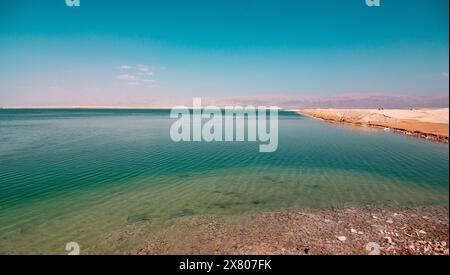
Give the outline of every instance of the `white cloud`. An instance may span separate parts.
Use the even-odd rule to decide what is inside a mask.
[[[137,69],[141,72],[150,72],[151,70],[151,68],[150,67],[146,65],[141,64],[137,66]]]
[[[140,77],[134,75],[126,74],[121,74],[123,75],[119,75],[116,77],[118,80],[125,81],[139,81],[140,79]]]
[[[118,66],[117,68],[123,70],[128,70],[132,69],[132,67],[128,65],[120,65],[122,66]]]
[[[152,82],[156,82],[152,79],[143,79],[140,81],[150,83]]]
[[[154,73],[150,71],[148,72],[138,72],[138,75],[145,76],[152,76],[153,74]]]
[[[124,74],[116,75],[116,79],[122,82],[130,87],[134,87],[141,86],[139,87],[153,88],[157,86],[154,84],[157,80],[152,79],[153,74],[151,66],[140,64],[135,66],[123,65],[117,67],[117,69],[124,70],[128,70],[129,72]]]
[[[447,79],[449,76],[449,72],[442,72],[442,76],[446,77]]]

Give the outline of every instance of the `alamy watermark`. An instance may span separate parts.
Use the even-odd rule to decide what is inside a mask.
[[[380,7],[381,5],[381,0],[364,0],[366,5],[370,7]],[[81,3],[81,0],[65,0],[65,2],[66,6],[71,7],[79,7]]]
[[[71,7],[79,7],[80,5],[80,0],[65,0],[66,6]]]
[[[65,249],[68,252],[67,255],[80,255],[80,247],[78,243],[76,242],[70,242],[66,244]]]
[[[372,7],[380,7],[381,5],[381,0],[364,0],[367,6]],[[69,7],[79,7],[80,5],[80,0],[65,0],[66,5]]]
[[[367,6],[372,7],[380,7],[381,5],[381,0],[365,0]]]
[[[171,109],[170,118],[178,118],[172,125],[170,131],[170,136],[172,140],[176,142],[185,141],[185,142],[192,141],[197,142],[201,141],[210,142],[214,141],[221,142],[240,142],[238,141],[260,142],[259,149],[260,152],[273,152],[277,150],[278,146],[278,107],[273,106],[268,108],[264,106],[255,107],[250,105],[245,107],[239,106],[228,106],[222,109],[216,106],[208,106],[202,109],[201,102],[201,98],[194,98],[192,109],[185,106],[178,106]]]

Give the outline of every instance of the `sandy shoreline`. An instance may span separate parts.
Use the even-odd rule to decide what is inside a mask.
[[[333,122],[342,122],[359,125],[383,127],[406,134],[441,142],[448,143],[449,133],[449,108],[441,108],[439,109],[413,109],[409,110],[403,109],[388,109],[384,110],[370,109],[299,109],[298,113]]]
[[[256,214],[240,218],[201,216],[184,217],[176,224],[152,238],[142,247],[130,254],[181,254],[185,255],[198,254],[293,254],[297,255],[332,254],[369,254],[371,250],[366,246],[379,247],[379,254],[441,254],[448,255],[448,233],[449,227],[448,208],[437,208],[371,209],[352,208],[320,210],[294,210]]]

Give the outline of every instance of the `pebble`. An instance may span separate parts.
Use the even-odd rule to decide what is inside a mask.
[[[389,237],[384,237],[387,241],[389,244],[394,244],[391,238]]]
[[[337,239],[342,242],[345,242],[347,238],[344,236],[338,236]]]
[[[395,222],[391,219],[389,219],[385,221],[390,224],[394,223]]]
[[[351,212],[334,216],[325,211],[320,214],[311,215],[294,213],[292,217],[283,213],[255,216],[254,220],[248,220],[248,226],[253,232],[241,232],[234,225],[216,218],[202,218],[199,223],[201,227],[189,227],[187,232],[195,232],[195,242],[199,246],[186,242],[186,251],[197,252],[208,251],[207,240],[215,240],[220,227],[220,238],[217,238],[217,244],[212,244],[212,251],[216,253],[263,253],[275,246],[280,254],[344,254],[361,253],[362,245],[369,241],[378,241],[382,254],[448,254],[448,220],[445,221],[447,213],[438,213],[437,217],[432,213],[423,213],[419,210],[413,209],[398,213],[397,217],[391,212],[381,213]],[[173,235],[164,235],[158,243],[148,245],[148,254],[172,249],[170,242],[164,242]],[[289,229],[289,241],[285,241],[284,237],[276,237],[281,229]],[[260,227],[266,223],[266,217],[271,217],[273,225],[267,230]],[[298,235],[304,232],[309,233],[302,242],[297,247]],[[261,245],[261,239],[253,236],[262,235],[273,243]],[[201,218],[196,216],[186,219],[179,221],[181,225],[187,225],[190,219],[196,220]],[[304,245],[317,242],[317,249],[306,250]],[[315,222],[320,222],[324,230],[316,231]],[[411,211],[418,212],[417,219],[411,219]],[[230,242],[238,242],[239,246],[235,248],[228,246]],[[203,224],[211,224],[215,224],[209,229],[204,231]],[[422,218],[425,214],[430,218],[427,223]],[[312,224],[309,228],[298,228]],[[339,226],[335,226],[339,221],[343,223]],[[177,231],[171,231],[175,235],[180,233]],[[372,247],[366,254],[374,251]],[[440,217],[443,223],[437,222]],[[388,224],[391,219],[394,224]],[[274,238],[270,238],[273,233]],[[293,225],[292,229],[288,226]],[[346,235],[337,235],[341,233]],[[288,242],[292,240],[292,244]]]

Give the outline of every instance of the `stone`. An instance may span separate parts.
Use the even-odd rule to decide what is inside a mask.
[[[338,236],[337,239],[342,242],[345,242],[347,238],[344,236]]]
[[[384,237],[387,241],[388,243],[392,245],[393,244],[394,244],[391,237]]]

